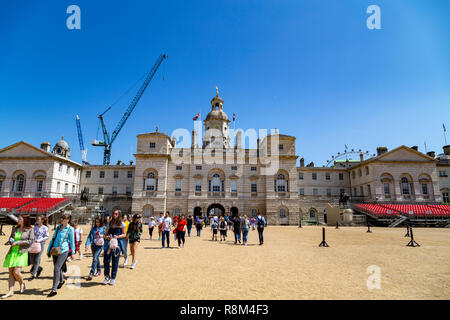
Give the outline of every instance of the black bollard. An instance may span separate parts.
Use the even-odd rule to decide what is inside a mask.
[[[372,231],[370,229],[370,224],[367,224],[368,228],[367,233],[372,233]]]
[[[329,246],[325,240],[325,228],[323,227],[322,229],[323,239],[321,243],[320,242],[319,247],[329,247]]]
[[[410,229],[410,233],[411,239],[410,241],[407,245],[407,246],[412,247],[420,247],[420,245],[414,240],[412,227],[408,228]]]
[[[0,235],[2,236],[6,235],[5,234],[2,229],[3,229],[3,224],[0,224]]]
[[[336,229],[339,229],[339,224],[337,220],[336,225]]]
[[[408,224],[406,225],[407,229],[407,234],[406,232],[405,237],[410,237],[410,233],[409,230],[410,226]]]

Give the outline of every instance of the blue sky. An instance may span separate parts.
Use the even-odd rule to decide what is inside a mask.
[[[1,113],[0,148],[23,140],[38,146],[44,140],[54,145],[63,135],[70,146],[73,160],[81,161],[75,123],[75,114],[81,118],[89,163],[102,163],[103,149],[89,145],[97,137],[98,116],[151,68],[160,53],[166,53],[169,58],[159,70],[114,144],[112,151],[112,164],[118,160],[129,161],[136,148],[136,134],[154,131],[155,127],[169,135],[177,128],[193,129],[192,117],[200,111],[203,119],[210,110],[210,101],[218,84],[229,117],[236,113],[236,127],[263,129],[279,128],[280,133],[296,136],[296,152],[308,162],[313,161],[320,166],[347,145],[351,148],[374,151],[378,145],[392,149],[400,145],[418,145],[423,152],[425,140],[428,149],[441,153],[443,142],[442,122],[450,130],[450,0],[398,0],[246,1],[240,0],[218,1],[96,1],[92,0],[22,1],[2,0],[0,4],[0,106]],[[111,133],[140,86],[136,86],[104,116]],[[381,8],[381,30],[370,30],[366,27],[367,7],[373,3]],[[81,8],[81,30],[67,30],[67,6],[75,4]]]

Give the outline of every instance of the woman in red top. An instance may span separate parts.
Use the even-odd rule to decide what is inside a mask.
[[[176,231],[178,242],[178,248],[180,248],[181,242],[183,243],[183,247],[184,249],[185,239],[185,233],[187,226],[187,221],[185,218],[184,214],[182,214],[178,222],[178,224],[176,230],[178,231]]]
[[[177,238],[177,226],[179,218],[179,216],[175,216],[173,220],[173,224],[174,230],[173,229],[174,239],[176,242]]]

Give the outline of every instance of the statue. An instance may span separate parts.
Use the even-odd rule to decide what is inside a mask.
[[[346,192],[342,192],[340,193],[339,202],[339,206],[340,206],[342,202],[342,205],[345,207],[346,206],[349,199],[349,197],[347,193]]]
[[[88,195],[86,188],[84,188],[81,193],[81,195],[80,200],[83,201],[87,202],[89,200]]]

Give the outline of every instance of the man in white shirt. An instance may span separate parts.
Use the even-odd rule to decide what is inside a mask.
[[[161,211],[160,215],[157,220],[157,224],[159,237],[158,239],[160,242],[162,234],[162,230],[159,227],[159,225],[163,222],[164,218],[163,214]]]
[[[167,248],[169,248],[170,240],[170,233],[172,224],[172,220],[168,211],[167,211],[164,219],[162,223],[164,224],[164,229],[162,233],[162,248],[164,248],[165,239],[167,239]]]

